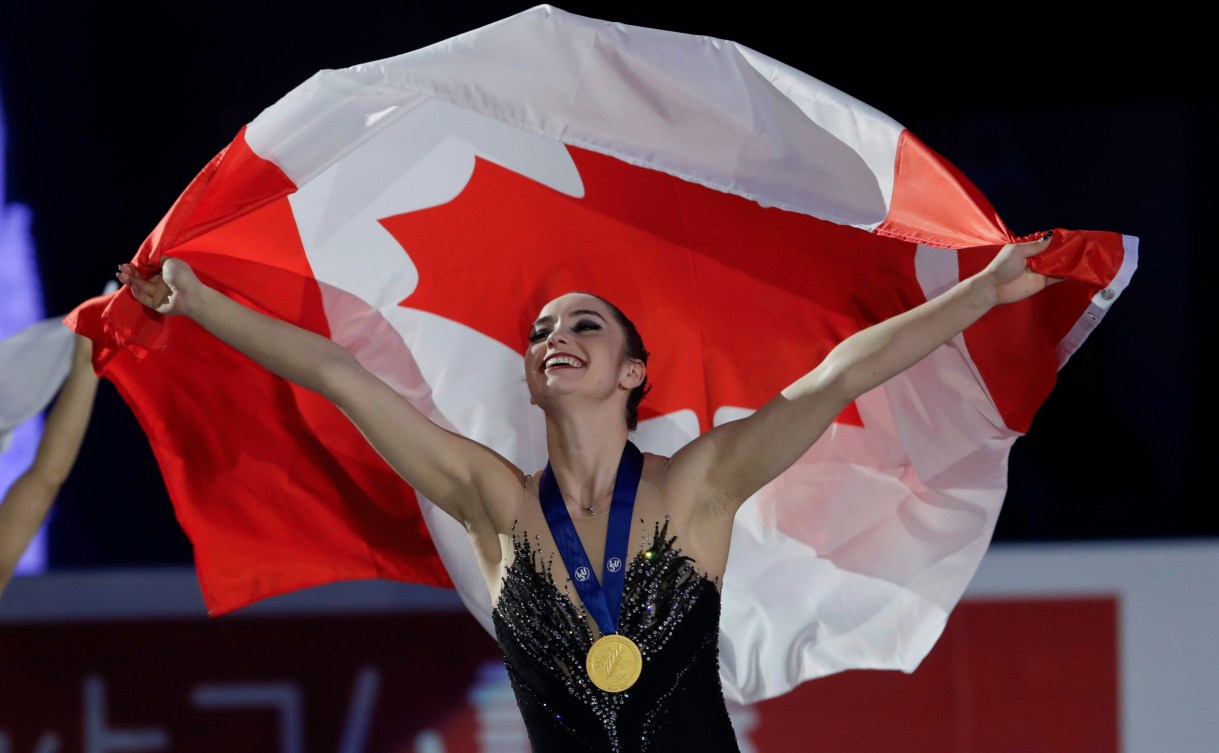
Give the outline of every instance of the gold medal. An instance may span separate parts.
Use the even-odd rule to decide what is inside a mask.
[[[639,678],[642,668],[642,654],[637,645],[627,637],[617,634],[609,634],[601,637],[591,647],[586,660],[586,667],[589,677],[596,686],[605,691],[616,693],[630,688]]]

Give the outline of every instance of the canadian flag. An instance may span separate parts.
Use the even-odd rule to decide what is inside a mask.
[[[316,74],[257,116],[190,184],[136,253],[133,264],[152,271],[167,255],[187,260],[203,280],[251,306],[339,341],[433,420],[489,446],[530,473],[546,464],[542,416],[528,404],[521,361],[528,324],[544,301],[575,288],[615,301],[638,325],[652,354],[648,375],[654,384],[633,439],[643,450],[668,454],[713,425],[746,415],[814,365],[844,336],[936,295],[985,264],[1000,244],[1017,240],[970,181],[893,119],[804,73],[730,41],[604,22],[542,6],[402,56]],[[723,590],[722,673],[727,697],[745,702],[779,695],[805,680],[850,668],[914,669],[933,645],[988,546],[1005,491],[1008,453],[1052,388],[1058,372],[1131,280],[1138,239],[1112,232],[1059,230],[1037,270],[1070,279],[1025,302],[997,309],[911,369],[856,401],[796,465],[749,500],[738,516]],[[209,611],[216,616],[276,594],[339,580],[389,578],[454,588],[489,631],[491,601],[463,530],[393,474],[342,414],[320,397],[278,379],[182,318],[160,318],[122,291],[69,315],[68,324],[95,339],[96,366],[119,389],[147,433],[181,523],[194,545],[197,570]]]

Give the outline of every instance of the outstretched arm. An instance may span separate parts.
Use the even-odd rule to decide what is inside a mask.
[[[701,436],[672,458],[670,475],[676,483],[699,484],[697,498],[718,500],[717,511],[732,513],[746,499],[797,461],[815,442],[840,412],[858,397],[904,371],[969,326],[995,306],[1025,299],[1058,280],[1030,271],[1026,260],[1049,247],[1049,235],[1036,241],[1005,245],[985,269],[942,294],[912,309],[864,329],[843,340],[813,369],[750,416],[721,426]]]
[[[488,448],[436,425],[334,341],[284,321],[261,314],[201,282],[188,265],[179,259],[167,258],[159,274],[144,277],[128,264],[120,265],[118,277],[139,301],[163,314],[188,316],[216,337],[279,376],[322,395],[344,412],[385,460],[404,480],[466,526],[485,520],[483,500],[520,490],[521,472]]]
[[[76,335],[71,369],[49,413],[33,462],[10,486],[0,504],[0,593],[5,588],[13,574],[19,559],[41,526],[53,502],[75,463],[88,425],[99,381],[91,363],[92,343],[87,337]]]

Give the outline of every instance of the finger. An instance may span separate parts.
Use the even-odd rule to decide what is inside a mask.
[[[1051,242],[1051,238],[1048,234],[1045,236],[1036,240],[1023,243],[1018,245],[1020,256],[1026,259],[1044,252],[1049,246]]]
[[[132,292],[139,301],[147,305],[151,305],[155,290],[153,286],[148,282],[137,278],[131,278],[128,285]]]

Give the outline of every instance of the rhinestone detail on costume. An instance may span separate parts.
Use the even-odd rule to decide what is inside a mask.
[[[538,550],[539,536],[513,530],[514,563],[506,571],[493,618],[508,672],[532,738],[544,731],[536,729],[543,717],[547,725],[581,740],[603,735],[605,740],[585,749],[618,752],[649,750],[649,735],[671,715],[672,705],[684,700],[676,696],[692,663],[682,660],[664,670],[652,665],[702,600],[712,599],[700,612],[699,626],[681,639],[694,644],[679,649],[699,658],[700,688],[709,693],[711,712],[724,707],[717,669],[719,600],[717,583],[701,574],[675,544],[667,519],[643,537],[639,551],[627,564],[618,632],[634,640],[643,655],[643,674],[635,687],[618,694],[597,689],[585,672],[584,661],[595,637],[584,607],[573,600],[574,587],[569,580],[561,590],[554,582],[553,567],[557,554],[544,555]],[[601,733],[594,732],[590,713]],[[647,689],[643,699],[636,689]]]

